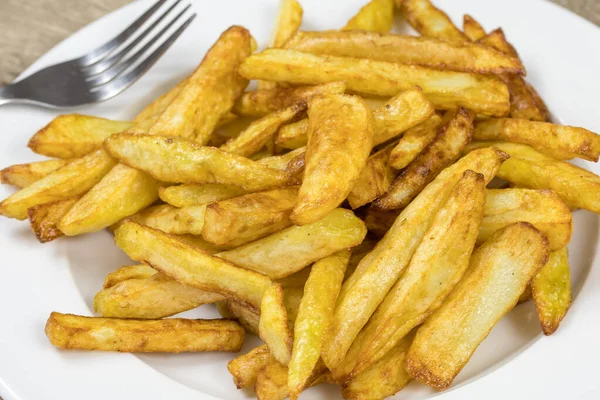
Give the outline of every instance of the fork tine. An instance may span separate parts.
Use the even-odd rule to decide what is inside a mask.
[[[196,17],[195,12],[157,48],[145,59],[133,69],[125,74],[120,76],[108,83],[97,87],[97,90],[93,92],[94,97],[94,101],[99,101],[106,100],[120,93],[132,84],[144,74],[164,53],[177,39]]]
[[[107,54],[107,53],[116,48],[124,42],[138,30],[140,26],[144,24],[167,0],[158,0],[155,4],[118,35],[109,41],[92,51],[74,60],[78,62],[80,65],[85,66],[89,65],[97,61]]]
[[[170,13],[182,0],[178,0],[172,5],[162,14],[147,28],[122,50],[117,53],[112,55],[108,55],[97,62],[91,65],[84,67],[84,74],[92,76],[101,73],[113,66],[132,50],[138,44]]]

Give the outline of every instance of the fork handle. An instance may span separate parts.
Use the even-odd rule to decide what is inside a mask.
[[[7,104],[16,101],[17,99],[15,96],[14,86],[10,85],[0,85],[0,106],[4,104]]]

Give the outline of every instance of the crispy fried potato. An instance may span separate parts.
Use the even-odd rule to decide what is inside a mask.
[[[338,95],[328,95],[322,97],[314,98],[310,101],[308,111],[309,119],[308,142],[305,157],[306,163],[303,181],[299,191],[297,203],[290,217],[293,222],[299,225],[308,224],[317,221],[341,204],[349,194],[366,164],[373,142],[373,122],[370,110],[358,96]]]
[[[391,350],[397,343],[415,327],[421,324],[434,310],[438,308],[460,280],[469,264],[469,260],[473,251],[482,217],[485,198],[485,183],[483,175],[467,170],[454,187],[446,203],[439,210],[401,277],[391,289],[372,317],[359,334],[349,350],[341,367],[331,371],[334,379],[361,373]]]
[[[12,218],[23,220],[27,218],[27,210],[34,206],[80,195],[86,192],[100,181],[107,172],[115,165],[116,161],[102,150],[98,150],[79,159],[74,160],[7,198],[0,203],[0,214]]]
[[[340,293],[332,322],[326,335],[321,356],[330,370],[336,368],[342,361],[351,344],[408,264],[415,250],[427,231],[437,211],[444,204],[457,181],[461,178],[465,170],[469,169],[483,174],[487,183],[493,178],[500,165],[506,158],[506,154],[494,149],[481,149],[486,151],[472,152],[441,172],[402,212],[386,235],[370,253],[362,259],[356,270],[344,284]]]
[[[368,230],[372,233],[378,237],[383,237],[391,227],[395,220],[402,210],[397,209],[389,210],[380,210],[373,207],[368,207],[364,221]]]
[[[473,140],[499,140],[526,144],[545,154],[561,160],[568,160],[574,158],[580,158],[597,162],[600,155],[600,135],[583,128],[557,125],[550,123],[512,118],[500,118],[480,121],[474,127]]]
[[[466,13],[463,17],[463,32],[466,37],[470,40],[475,42],[482,38],[486,36],[486,32],[482,26],[471,16]]]
[[[240,97],[234,106],[233,111],[239,115],[261,117],[291,106],[299,102],[305,102],[315,96],[329,94],[341,94],[345,92],[346,88],[345,82],[331,82],[320,85],[292,87],[283,87],[279,86],[275,88],[246,92]]]
[[[215,202],[208,205],[204,216],[204,226],[202,232],[204,239],[211,243],[222,245],[239,246],[261,238],[278,231],[291,225],[290,215],[297,200],[298,187],[289,187],[262,192],[249,194],[231,199]]]
[[[232,376],[235,384],[238,389],[253,386],[260,371],[263,368],[273,360],[267,345],[260,345],[249,352],[233,359],[227,365],[228,370]]]
[[[355,209],[371,202],[386,192],[392,183],[396,175],[394,169],[389,165],[388,160],[395,143],[392,143],[369,157],[365,166],[361,172],[358,179],[347,198],[352,209]]]
[[[158,273],[158,272],[151,267],[144,264],[140,264],[134,265],[123,266],[119,268],[113,272],[107,275],[104,281],[103,285],[103,289],[107,289],[115,285],[120,282],[125,281],[129,279],[143,279],[148,278]]]
[[[259,323],[259,336],[267,345],[271,354],[277,361],[283,365],[287,365],[291,359],[293,339],[288,323],[287,311],[285,307],[283,289],[280,284],[274,283],[264,292],[260,310],[261,311]]]
[[[150,120],[155,120],[169,105],[178,95],[185,86],[189,77],[186,77],[179,82],[176,86],[171,88],[160,96],[154,99],[151,103],[147,105],[138,113],[134,119],[135,122],[140,122]]]
[[[385,33],[390,31],[393,25],[394,19],[394,0],[372,0],[361,8],[356,15],[354,15],[342,29],[343,31],[353,30],[357,30],[379,32]]]
[[[453,109],[462,106],[481,114],[495,116],[503,116],[509,112],[509,94],[505,84],[496,77],[460,72],[435,70],[425,67],[346,57],[322,56],[285,49],[268,49],[260,53],[250,56],[240,65],[239,73],[249,79],[268,79],[279,82],[288,82],[294,84],[319,84],[337,81],[346,81],[348,89],[354,92],[371,95],[392,96],[404,90],[408,90],[420,86],[428,100],[434,104],[436,108]]]
[[[69,162],[69,160],[62,160],[58,159],[54,160],[41,161],[23,164],[16,164],[0,170],[0,183],[5,184],[10,184],[20,188],[24,188],[43,178]]]
[[[443,121],[437,114],[433,114],[430,118],[416,126],[407,130],[401,138],[398,143],[391,151],[389,158],[389,165],[398,170],[402,169],[409,165],[427,145],[434,140],[438,132],[438,128]]]
[[[160,231],[140,225],[132,221],[125,221],[115,232],[115,243],[134,260],[147,264],[172,279],[183,284],[219,294],[258,308],[264,292],[270,285],[271,281],[266,276],[240,268],[220,258],[216,258],[201,250]]]
[[[269,364],[264,367],[259,373],[256,379],[254,390],[259,400],[285,400],[290,394],[287,383],[288,373],[288,369],[273,359]],[[307,387],[316,385],[326,381],[326,369],[323,363],[319,362],[311,374]]]
[[[279,131],[275,140],[275,144],[286,149],[297,149],[306,146],[308,139],[308,135],[307,137],[309,123],[307,118],[282,126]]]
[[[328,31],[318,32],[299,32],[287,43],[286,48],[322,55],[363,58],[396,63],[416,65],[433,68],[456,71],[489,74],[509,73],[514,74],[524,74],[525,70],[519,59],[510,56],[495,49],[478,43],[462,42],[451,42],[434,38],[403,35],[356,31],[352,32]]]
[[[405,208],[414,197],[446,167],[458,159],[466,145],[471,141],[473,116],[464,108],[460,108],[459,110],[448,115],[448,122],[443,125],[434,139],[406,168],[401,171],[385,194],[373,202],[373,206],[380,209]]]
[[[66,199],[54,201],[55,202],[41,204],[28,209],[28,216],[31,227],[37,238],[41,243],[45,243],[63,236],[63,232],[58,227],[59,222],[63,217],[79,199],[79,197],[72,197]]]
[[[581,208],[600,213],[600,198],[597,194],[600,187],[600,177],[589,171],[571,164],[551,158],[526,145],[506,142],[474,142],[468,149],[486,146],[493,146],[509,154],[511,158],[498,170],[498,177],[506,180],[521,187],[537,189],[553,189],[571,209]]]
[[[180,185],[159,188],[159,196],[161,200],[175,207],[183,207],[199,205],[210,203],[216,201],[224,200],[239,196],[246,194],[245,190],[238,186],[218,184],[182,184]]]
[[[544,235],[528,223],[522,222],[508,226],[497,232],[483,245],[476,250],[472,256],[469,268],[464,277],[442,306],[436,310],[419,329],[407,355],[406,368],[411,376],[421,382],[438,389],[446,389],[468,361],[473,353],[498,321],[515,306],[520,296],[533,276],[547,262],[549,250],[548,242]]]
[[[521,304],[530,301],[532,298],[532,294],[531,285],[528,285],[524,291],[520,296],[518,301],[517,304]]]
[[[290,275],[312,263],[346,248],[350,248],[361,243],[367,233],[363,222],[350,211],[340,208],[332,211],[320,220],[313,223],[301,226],[291,226],[264,238],[229,251],[219,253],[218,256],[242,267],[262,273],[274,279],[279,279]]]
[[[496,231],[512,223],[522,221],[531,223],[548,237],[551,250],[560,250],[568,244],[573,230],[573,223],[571,211],[553,190],[538,190],[515,188],[507,189],[488,189],[483,219],[479,230],[478,243],[482,243],[486,240]]]
[[[286,172],[265,167],[244,157],[233,154],[214,148],[202,146],[191,140],[177,137],[162,137],[146,135],[137,135],[120,134],[114,135],[105,142],[105,146],[111,154],[130,166],[146,171],[156,178],[162,181],[188,183],[218,183],[239,186],[250,191],[257,191],[296,183],[294,179]]]
[[[281,109],[265,116],[251,123],[248,128],[243,131],[236,137],[232,138],[220,147],[221,150],[247,157],[256,153],[268,143],[278,131],[279,127],[293,119],[297,115],[306,109],[306,102],[298,102],[286,108]]]
[[[243,326],[245,330],[256,335],[259,335],[259,323],[260,315],[259,310],[253,307],[249,307],[241,303],[234,301],[227,301],[229,310],[236,320]]]
[[[143,225],[160,230],[166,233],[201,235],[203,231],[205,215],[207,204],[177,208],[167,204],[150,207],[131,217],[133,220]]]
[[[292,288],[303,289],[311,271],[311,266],[308,266],[293,274],[277,280],[277,283],[281,284],[284,290]]]
[[[502,28],[498,28],[487,35],[480,39],[478,42],[485,45],[496,49],[500,51],[513,57],[518,57],[518,54],[515,48],[507,41]]]
[[[81,157],[101,147],[103,140],[115,133],[124,131],[133,126],[135,123],[128,121],[117,121],[91,116],[75,114],[64,114],[55,118],[47,125],[33,135],[28,144],[29,148],[36,153],[50,157],[54,157],[64,159]]]
[[[446,40],[455,41],[466,41],[467,37],[454,25],[446,13],[436,7],[428,0],[402,0],[400,5],[402,10],[410,25],[423,36],[433,37]]]
[[[269,168],[283,170],[295,176],[303,171],[304,167],[304,155],[306,149],[303,147],[291,151],[283,155],[267,157],[256,162]]]
[[[190,286],[186,286],[167,278],[161,274],[155,274],[148,278],[140,278],[128,279],[117,283],[109,288],[105,288],[96,294],[94,298],[94,311],[103,317],[135,319],[159,319],[177,314],[197,307],[203,304],[213,303],[224,300],[223,296],[218,294],[204,291]]]
[[[229,246],[216,245],[206,241],[199,235],[184,234],[178,235],[172,235],[171,236],[192,246],[200,249],[212,255],[232,248]],[[134,221],[136,219],[130,218]]]
[[[65,349],[93,350],[127,352],[165,352],[170,353],[220,351],[236,352],[240,350],[244,340],[244,329],[232,320],[201,320],[169,319],[157,321],[141,320],[125,320],[109,318],[86,317],[52,312],[46,324],[45,332],[51,343],[58,348]]]
[[[304,288],[304,294],[300,303],[298,314],[294,327],[294,336],[292,357],[288,367],[288,384],[291,399],[296,399],[301,392],[305,388],[312,372],[318,361],[320,356],[323,335],[329,324],[350,256],[350,251],[344,250],[313,264],[310,274]]]
[[[228,113],[249,82],[237,73],[237,69],[243,59],[251,55],[251,35],[244,27],[233,26],[224,32],[207,53],[199,66],[187,79],[185,85],[164,111],[160,115],[157,121],[150,129],[149,133],[194,138],[201,144],[207,143],[220,118]]]
[[[568,249],[565,247],[561,249],[550,253],[548,263],[538,271],[531,282],[532,295],[543,331],[545,335],[552,335],[558,328],[560,323],[566,314],[571,304],[571,286],[570,271],[568,259]]]

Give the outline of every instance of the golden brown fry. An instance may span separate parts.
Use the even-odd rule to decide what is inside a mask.
[[[440,109],[453,109],[462,106],[481,114],[495,116],[505,116],[509,110],[509,94],[505,84],[497,77],[460,72],[436,70],[424,67],[348,57],[322,56],[290,50],[276,49],[268,49],[249,57],[241,64],[239,72],[248,79],[268,79],[279,82],[288,82],[294,84],[319,84],[337,81],[346,81],[348,90],[364,94],[382,96],[392,96],[404,90],[412,89],[416,86],[421,87],[427,99]]]
[[[369,157],[365,166],[361,172],[358,179],[347,198],[352,209],[355,209],[371,202],[376,199],[387,191],[395,178],[395,172],[388,162],[389,156],[395,144],[394,142]]]
[[[323,335],[330,322],[337,297],[339,293],[350,256],[350,251],[344,250],[317,262],[312,267],[310,275],[304,287],[304,294],[300,303],[298,314],[294,327],[294,336],[292,357],[288,366],[288,384],[291,399],[295,399],[307,385],[310,376],[320,357]]]
[[[256,379],[256,383],[254,389],[259,400],[285,400],[290,394],[287,383],[288,373],[288,369],[273,359],[269,364],[264,367],[259,373]],[[308,382],[307,387],[317,385],[326,381],[327,371],[323,363],[320,361],[312,372]]]
[[[458,159],[466,145],[471,141],[473,116],[466,109],[462,108],[455,112],[448,112],[448,122],[443,125],[435,138],[406,168],[401,171],[387,192],[382,196],[373,202],[373,206],[380,209],[405,208],[414,197],[446,167]]]
[[[437,114],[433,114],[430,118],[416,126],[406,131],[397,144],[391,151],[389,158],[389,165],[398,170],[402,169],[411,163],[426,146],[434,140],[438,132],[438,128],[443,121]]]
[[[173,87],[155,99],[138,113],[134,119],[135,122],[139,122],[151,120],[155,120],[168,106],[178,95],[187,83],[188,77],[187,77],[182,80],[174,87]]]
[[[208,205],[190,206],[181,208],[177,208],[167,204],[155,206],[145,209],[131,218],[141,224],[156,229],[158,229],[166,233],[177,234],[184,234],[201,235],[203,230],[206,206]]]
[[[171,234],[172,237],[190,245],[206,252],[212,255],[232,248],[229,246],[221,246],[210,243],[206,241],[199,235],[183,234],[179,235],[175,235]],[[130,218],[135,221],[135,218]]]
[[[304,155],[306,149],[303,147],[291,151],[283,155],[267,157],[256,162],[269,168],[277,169],[286,171],[294,176],[303,171],[304,167]]]
[[[293,184],[297,182],[289,174],[283,171],[268,168],[244,157],[222,151],[214,148],[202,146],[191,140],[185,138],[144,135],[115,134],[105,142],[105,146],[111,154],[130,166],[146,171],[159,180],[169,182],[194,183],[217,183],[240,186],[248,191],[256,191]]]
[[[34,152],[50,157],[54,157],[64,159],[81,157],[101,147],[103,140],[115,133],[125,131],[135,124],[129,121],[117,121],[91,116],[75,114],[64,114],[55,118],[47,125],[33,135],[27,146]]]
[[[463,17],[463,31],[465,36],[471,41],[475,42],[482,38],[486,36],[486,32],[479,22],[475,20],[471,15],[465,14]]]
[[[528,285],[524,291],[520,296],[518,301],[517,304],[521,304],[530,301],[532,298],[532,292],[531,285]]]
[[[395,220],[402,210],[397,209],[389,210],[380,210],[373,207],[368,207],[366,215],[364,220],[368,230],[378,237],[383,237],[391,227]]]
[[[361,243],[367,233],[363,222],[350,211],[340,208],[334,210],[317,222],[301,226],[291,226],[264,238],[229,251],[217,254],[219,257],[245,268],[263,273],[273,279],[277,279],[291,275],[312,263],[346,248],[350,248]]]
[[[220,258],[214,257],[203,251],[157,230],[140,225],[132,221],[126,220],[115,232],[115,243],[134,260],[147,264],[172,279],[183,284],[223,295],[234,300],[245,303],[258,309],[264,292],[270,285],[271,281],[266,276],[240,268]]]
[[[289,217],[297,200],[298,187],[289,187],[262,192],[249,194],[231,199],[215,202],[208,205],[204,216],[204,226],[202,232],[204,239],[211,243],[224,245],[239,246],[261,238],[293,224]]]
[[[107,275],[104,281],[103,285],[103,289],[107,289],[115,285],[120,282],[125,281],[129,279],[145,279],[157,274],[157,271],[150,267],[144,264],[135,265],[123,266],[119,268],[113,272]]]
[[[465,41],[469,39],[454,25],[446,13],[436,7],[428,0],[402,0],[401,4],[401,8],[410,25],[423,36],[433,37],[446,40],[455,41]]]
[[[43,178],[69,162],[68,160],[48,160],[46,161],[42,161],[23,164],[16,164],[0,170],[0,183],[5,184],[10,184],[20,188],[24,188]]]
[[[287,289],[295,288],[299,289],[303,289],[311,271],[311,267],[308,266],[293,274],[277,280],[278,283],[281,284],[285,291]]]
[[[307,118],[301,120],[285,125],[279,129],[275,142],[277,145],[287,149],[297,149],[307,145],[308,137],[307,135],[309,123]]]
[[[393,25],[394,19],[394,0],[371,0],[356,13],[341,30],[347,31],[350,30],[357,30],[378,32],[385,33],[390,31]]]
[[[28,215],[31,227],[37,238],[42,243],[48,242],[63,236],[63,232],[58,227],[59,222],[70,209],[79,199],[79,197],[72,197],[66,199],[54,201],[55,202],[41,204],[28,209]]]
[[[473,353],[498,321],[515,306],[520,296],[533,276],[548,260],[549,247],[546,237],[530,224],[522,222],[508,226],[497,232],[482,246],[477,249],[472,256],[469,268],[464,277],[447,299],[419,329],[407,355],[406,368],[411,376],[421,382],[438,389],[446,389],[468,361]]]
[[[113,167],[116,162],[102,150],[97,151],[75,160],[58,169],[32,184],[8,197],[0,203],[0,214],[9,217],[23,220],[27,218],[27,210],[34,206],[80,195],[86,192],[100,181],[105,174]]]
[[[231,300],[227,301],[229,310],[236,320],[243,326],[245,330],[256,335],[259,335],[259,324],[260,314],[257,308],[247,306],[241,303]]]
[[[277,361],[283,365],[287,365],[291,359],[293,339],[288,323],[287,311],[285,307],[283,289],[280,284],[274,283],[264,292],[260,310],[261,311],[259,323],[259,336],[267,345],[271,354]]]
[[[566,314],[571,304],[571,281],[567,247],[561,249],[550,253],[548,262],[545,266],[541,268],[531,281],[532,295],[543,331],[545,335],[552,335],[558,328],[560,323]]]
[[[511,189],[487,189],[487,196],[482,223],[479,232],[478,243],[482,244],[486,240],[496,231],[510,224],[521,221],[531,223],[548,237],[551,250],[560,250],[568,244],[572,234],[573,224],[571,211],[553,190],[538,190],[513,188]]]
[[[461,178],[465,170],[469,169],[483,174],[487,183],[492,179],[500,165],[507,158],[506,154],[494,149],[483,149],[476,153],[472,152],[441,172],[402,212],[388,233],[369,254],[362,259],[356,270],[343,285],[334,313],[334,317],[326,335],[321,356],[328,367],[332,370],[341,363],[351,344],[408,264],[415,250],[427,231],[438,209],[444,204],[457,181]]]
[[[525,70],[519,59],[512,57],[493,48],[478,43],[462,42],[451,42],[434,38],[403,35],[356,31],[352,32],[327,31],[317,32],[299,32],[287,43],[286,48],[322,55],[362,58],[396,63],[416,65],[433,68],[456,71],[490,74],[508,73],[515,74],[524,74]]]
[[[494,119],[490,118],[484,121],[479,121],[475,126],[473,140],[496,140],[528,144],[543,153],[558,159],[567,160],[574,158],[580,158],[597,162],[600,155],[600,135],[583,128],[568,126],[563,126],[545,122],[531,121],[513,118],[504,118]]]
[[[236,352],[240,350],[244,340],[244,330],[235,321],[225,320],[201,320],[169,319],[156,321],[142,320],[127,320],[108,318],[86,317],[52,312],[47,322],[45,330],[46,334],[53,345],[62,349],[72,349],[129,352],[165,352],[169,353],[223,351]]]
[[[299,226],[317,221],[341,204],[351,191],[365,165],[373,144],[373,122],[370,110],[358,96],[338,95],[328,95],[322,97],[314,98],[310,101],[308,111],[309,119],[308,142],[305,156],[306,164],[303,182],[299,191],[297,203],[290,217]]]
[[[246,191],[238,186],[218,184],[182,184],[180,185],[159,188],[159,195],[161,200],[175,207],[183,207],[200,205],[244,195]]]
[[[273,360],[267,345],[260,345],[249,352],[233,359],[227,365],[228,370],[232,376],[235,384],[238,389],[253,386],[260,371],[263,368]]]

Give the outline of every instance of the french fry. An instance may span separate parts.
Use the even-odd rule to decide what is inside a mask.
[[[528,285],[524,291],[519,298],[517,304],[521,304],[529,301],[532,300],[532,294],[531,285]]]
[[[391,289],[373,315],[352,344],[341,367],[332,370],[332,376],[337,379],[361,373],[391,350],[398,342],[414,328],[422,323],[434,310],[438,308],[460,280],[468,266],[475,244],[482,216],[485,199],[485,184],[483,175],[467,170],[456,184],[447,201],[439,210],[401,277]]]
[[[277,169],[286,171],[293,175],[304,169],[304,158],[305,148],[299,148],[279,156],[275,156],[267,157],[257,161],[257,163],[269,168]]]
[[[285,291],[287,289],[294,288],[303,289],[311,271],[311,267],[308,266],[293,274],[277,280],[277,283],[281,284]]]
[[[135,123],[128,121],[116,121],[97,117],[75,114],[65,114],[54,118],[50,123],[40,130],[29,140],[28,147],[36,153],[51,157],[65,159],[81,157],[101,147],[103,140],[115,133],[124,131],[132,127]]]
[[[298,187],[288,187],[262,192],[249,194],[231,199],[215,202],[207,205],[204,217],[204,225],[202,231],[203,238],[211,243],[220,245],[225,244],[232,246],[239,246],[257,240],[291,225],[290,215],[297,200]]]
[[[405,208],[425,186],[435,178],[439,172],[459,158],[463,150],[471,140],[473,116],[466,109],[462,108],[455,112],[448,112],[448,122],[441,126],[439,132],[434,139],[406,168],[401,171],[385,194],[373,202],[373,206],[380,209]]]
[[[80,197],[72,197],[66,199],[54,201],[55,202],[41,204],[28,209],[28,216],[31,227],[37,238],[41,243],[45,243],[63,236],[63,232],[58,227],[60,221],[63,217],[78,200]]]
[[[287,43],[286,48],[314,54],[347,57],[363,58],[394,63],[408,64],[440,69],[464,72],[472,72],[486,74],[497,74],[501,73],[524,74],[525,70],[518,58],[512,57],[493,48],[478,43],[464,42],[451,42],[435,38],[359,31],[348,32],[332,31],[320,31],[318,32],[299,32]]]
[[[80,195],[86,192],[102,179],[105,174],[117,163],[101,149],[78,159],[74,160],[7,198],[0,203],[0,214],[12,218],[23,220],[27,218],[27,210],[37,205],[65,199],[71,197]]]
[[[125,221],[115,232],[115,243],[134,260],[147,264],[172,279],[185,285],[220,294],[258,309],[264,292],[270,285],[271,281],[266,276],[240,268],[220,258],[214,257],[203,251],[157,230],[140,225],[132,221]]]
[[[151,352],[165,352],[172,353],[217,351],[236,352],[240,350],[244,340],[244,331],[235,321],[223,320],[201,320],[169,319],[156,321],[144,320],[127,320],[107,318],[87,317],[52,312],[48,320],[45,331],[51,343],[55,346],[62,349],[96,350],[105,351],[134,352],[146,353]]]
[[[411,376],[421,382],[438,389],[446,389],[468,361],[473,353],[498,321],[515,306],[520,296],[533,276],[548,260],[549,248],[547,238],[530,224],[522,222],[510,225],[497,232],[483,245],[475,251],[471,259],[470,266],[464,277],[442,306],[436,310],[419,329],[407,355],[406,368]]]
[[[160,230],[166,233],[177,234],[184,234],[201,235],[203,230],[206,206],[208,205],[190,206],[181,208],[177,208],[167,204],[150,207],[131,217],[133,220],[143,225]]]
[[[343,31],[353,30],[357,30],[379,32],[385,33],[390,31],[393,25],[394,19],[394,0],[371,0],[354,15],[342,29]]]
[[[482,26],[471,16],[466,13],[463,17],[463,32],[466,37],[471,41],[475,42],[482,38],[486,36],[486,32]]]
[[[306,146],[308,139],[308,118],[307,118],[282,126],[278,132],[275,142],[277,145],[287,149],[297,149]]]
[[[107,289],[115,285],[120,282],[125,281],[129,279],[143,279],[148,278],[158,273],[158,272],[151,267],[144,264],[140,264],[134,265],[123,266],[108,275],[105,279],[103,285],[103,289]]]
[[[210,203],[244,195],[247,192],[238,186],[218,184],[181,184],[181,185],[162,187],[159,188],[159,196],[161,200],[175,207],[184,207],[200,205]]]
[[[510,160],[502,166],[498,172],[497,176],[521,187],[537,189],[553,189],[571,209],[583,208],[600,214],[600,198],[596,195],[600,187],[600,177],[589,171],[571,164],[551,158],[526,145],[506,142],[475,142],[466,149],[470,149],[485,146],[493,146],[511,155]]]
[[[304,294],[300,303],[298,314],[294,327],[293,351],[288,367],[288,386],[290,393],[290,399],[295,400],[307,384],[311,374],[319,359],[324,332],[329,324],[350,256],[350,251],[344,250],[317,262],[313,265],[308,279],[304,288]]]
[[[373,144],[373,122],[371,113],[364,102],[358,96],[338,95],[329,95],[323,97],[315,98],[310,101],[308,111],[309,119],[308,142],[305,157],[306,163],[303,181],[298,194],[298,200],[290,217],[293,222],[299,225],[308,224],[317,221],[341,204],[351,191],[365,165]]]
[[[371,202],[387,192],[395,177],[395,172],[388,162],[390,154],[395,143],[385,147],[368,158],[365,166],[361,172],[358,179],[347,198],[352,209],[355,209]]]
[[[187,79],[185,85],[158,118],[155,124],[150,128],[149,133],[154,134],[180,136],[194,139],[201,144],[207,143],[221,117],[228,113],[236,100],[242,93],[249,82],[237,74],[237,69],[241,61],[251,54],[251,35],[246,29],[238,26],[233,26],[224,32],[207,53],[199,66]]]
[[[267,345],[271,354],[277,361],[283,365],[287,365],[290,361],[292,350],[293,338],[288,324],[287,311],[285,307],[283,289],[280,284],[274,283],[264,293],[260,309],[261,311],[259,323],[259,336]]]
[[[478,243],[480,244],[487,240],[494,232],[506,226],[519,221],[529,222],[548,237],[551,250],[560,250],[568,244],[573,230],[573,223],[571,211],[553,190],[538,190],[513,188],[511,189],[488,189],[483,219],[479,230]]]
[[[368,230],[372,233],[378,237],[383,237],[392,226],[398,216],[402,210],[397,209],[387,210],[380,210],[373,207],[368,207],[364,221]]]
[[[560,323],[566,314],[571,304],[571,282],[567,248],[565,247],[556,251],[550,252],[548,263],[540,269],[531,281],[532,295],[543,331],[545,335],[552,335],[558,328]]]
[[[231,247],[226,245],[222,246],[213,244],[206,241],[200,235],[184,234],[177,235],[171,234],[172,237],[192,246],[204,251],[212,255],[217,253],[231,249]],[[131,219],[135,221],[132,217]]]
[[[287,87],[278,86],[274,88],[246,92],[239,98],[234,106],[233,111],[238,115],[246,116],[261,117],[291,106],[299,102],[306,102],[315,96],[330,94],[342,94],[346,91],[346,86],[345,82],[331,82],[326,84],[311,86]]]
[[[258,374],[254,388],[256,396],[260,400],[285,400],[290,394],[287,383],[288,373],[287,367],[283,366],[275,360],[270,361]],[[326,381],[327,372],[323,363],[319,362],[311,374],[308,386],[314,386]]]
[[[445,40],[456,41],[462,42],[468,40],[466,36],[454,25],[446,13],[436,7],[428,0],[396,0],[399,4],[410,25],[419,33],[424,36],[437,38]]]
[[[67,164],[70,160],[58,160],[51,160],[35,162],[23,164],[16,164],[0,170],[0,183],[5,184],[9,184],[20,188],[24,188],[30,185]]]
[[[243,326],[245,330],[256,335],[259,335],[259,323],[260,315],[259,311],[255,308],[244,305],[235,301],[227,301],[229,310],[233,315],[238,322]]]
[[[441,172],[402,212],[386,235],[370,253],[362,259],[356,270],[343,285],[336,306],[333,319],[326,335],[321,356],[330,370],[336,368],[343,360],[351,344],[408,264],[416,248],[429,228],[435,214],[448,198],[453,187],[467,169],[483,174],[487,183],[493,178],[500,165],[506,158],[506,154],[494,149],[481,149],[486,151],[472,152]]]
[[[219,253],[218,256],[244,268],[263,273],[273,279],[279,279],[290,275],[310,264],[346,248],[350,248],[361,243],[367,233],[363,222],[350,211],[340,208],[332,211],[320,220],[313,223],[301,226],[291,226],[256,241],[225,252]]]
[[[151,103],[147,105],[138,113],[134,119],[135,122],[139,122],[151,120],[156,120],[169,105],[179,94],[183,88],[188,84],[188,76],[179,82],[175,87],[173,87],[158,97],[154,99]]]
[[[427,145],[433,141],[436,137],[439,125],[442,123],[442,119],[437,114],[433,114],[430,118],[416,126],[407,130],[401,138],[398,143],[391,151],[389,158],[389,165],[398,170],[402,169],[409,165]]]
[[[297,183],[294,179],[286,172],[265,167],[244,157],[222,151],[214,148],[202,146],[191,140],[182,138],[159,136],[118,134],[114,135],[105,142],[105,146],[111,154],[130,166],[147,172],[160,181],[187,183],[218,183],[239,186],[250,191],[257,191]]]
[[[117,283],[109,288],[105,288],[96,294],[94,298],[94,311],[103,317],[131,319],[159,319],[177,314],[197,307],[203,304],[213,303],[224,300],[224,296],[214,293],[208,292],[192,287],[186,286],[165,277],[161,274],[155,274],[151,277],[139,279],[128,279]]]
[[[600,135],[583,128],[557,125],[551,123],[510,118],[480,120],[474,127],[473,140],[495,140],[521,143],[529,145],[541,152],[557,159],[564,160],[579,158],[597,162],[600,155]]]
[[[250,387],[255,384],[257,376],[262,368],[263,368],[273,360],[267,345],[264,344],[257,347],[245,354],[232,359],[227,366],[228,370],[232,376],[235,384],[238,389],[241,389],[245,387]]]

